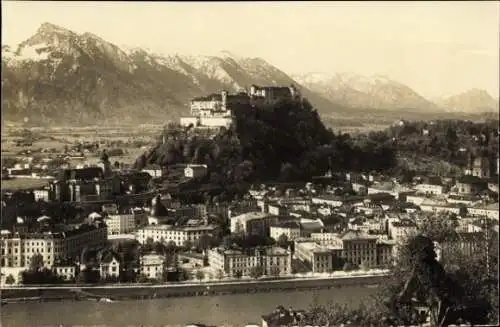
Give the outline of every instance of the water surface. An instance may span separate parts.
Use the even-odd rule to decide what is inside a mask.
[[[270,312],[278,305],[300,309],[306,309],[313,303],[326,304],[330,302],[342,303],[357,306],[377,292],[377,288],[362,286],[347,286],[323,290],[244,294],[143,300],[127,300],[110,303],[103,303],[88,301],[63,302],[25,303],[9,304],[3,307],[1,313],[1,326],[5,327],[73,326],[182,326],[186,324],[196,322],[221,326],[243,326],[250,323],[261,324],[261,316]]]

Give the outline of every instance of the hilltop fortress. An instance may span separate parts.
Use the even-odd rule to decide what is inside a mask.
[[[292,100],[297,101],[301,99],[300,93],[294,85],[288,87],[284,86],[266,86],[250,85],[250,92],[241,92],[234,94],[230,94],[225,90],[205,96],[195,98],[190,101],[190,116],[181,117],[180,124],[184,126],[190,126],[211,128],[218,127],[227,127],[231,124],[233,110],[239,105],[268,105],[276,103],[282,100]]]

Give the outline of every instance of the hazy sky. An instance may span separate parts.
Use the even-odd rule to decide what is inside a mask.
[[[2,1],[2,38],[5,45],[18,43],[35,33],[41,23],[48,22],[70,29],[78,33],[91,32],[118,45],[124,44],[145,47],[160,53],[213,54],[221,50],[227,50],[242,56],[260,57],[288,73],[324,72],[328,73],[349,72],[367,75],[382,74],[407,84],[423,95],[430,97],[461,92],[474,87],[487,89],[493,96],[498,96],[499,82],[499,2],[382,2],[233,2],[184,3],[95,2],[18,2]]]

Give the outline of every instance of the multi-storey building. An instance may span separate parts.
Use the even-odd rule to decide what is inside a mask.
[[[1,249],[1,266],[6,267],[29,267],[31,258],[36,254],[40,254],[46,267],[50,268],[59,261],[65,261],[69,258],[78,258],[84,248],[95,249],[105,246],[107,241],[107,228],[101,225],[97,226],[91,225],[83,225],[79,228],[74,230],[60,232],[60,231],[33,233],[3,233],[0,239]]]
[[[105,222],[108,228],[108,235],[114,235],[125,234],[135,230],[137,218],[135,214],[132,212],[125,214],[110,214],[105,218]]]
[[[415,186],[415,189],[419,192],[428,195],[441,195],[445,193],[445,189],[443,185],[432,184],[428,183],[423,183]]]
[[[499,220],[499,214],[500,212],[499,207],[499,203],[497,202],[486,205],[467,206],[467,210],[469,215],[475,217],[486,217],[492,219]]]
[[[256,248],[246,252],[235,250],[228,250],[221,248],[213,248],[207,252],[209,265],[214,272],[221,272],[226,276],[234,277],[241,276],[249,276],[251,271],[255,267],[261,267],[264,275],[282,276],[291,274],[291,263],[292,261],[291,252],[278,247],[265,247],[263,248]]]
[[[287,215],[288,213],[287,207],[283,205],[281,205],[277,203],[269,203],[263,206],[263,212],[266,212],[272,215],[278,216],[283,215]]]
[[[199,165],[190,164],[184,169],[184,173],[185,177],[193,178],[197,178],[204,177],[207,173],[207,165],[197,164]]]
[[[247,93],[242,92],[235,94],[230,94],[224,90],[219,94],[211,94],[207,96],[198,97],[193,99],[190,104],[191,116],[187,117],[181,117],[180,121],[181,125],[186,126],[190,125],[199,126],[212,127],[229,126],[232,120],[232,112],[237,106],[251,103],[250,102],[250,98]]]
[[[297,221],[287,221],[281,223],[270,225],[270,235],[273,239],[277,240],[283,235],[285,235],[289,241],[292,241],[300,237],[301,237],[301,224]]]
[[[140,256],[140,273],[147,277],[149,279],[158,279],[162,278],[164,269],[165,256],[159,254],[153,253],[148,254]]]
[[[390,265],[394,262],[395,254],[395,250],[396,242],[392,240],[386,240],[378,238],[376,245],[377,251],[377,265],[380,266],[385,266]]]
[[[100,257],[99,267],[100,277],[101,279],[112,278],[118,278],[120,274],[120,270],[121,264],[118,256],[108,250],[101,259]]]
[[[50,188],[48,187],[44,187],[42,188],[33,190],[35,201],[43,201],[47,202],[50,201]]]
[[[212,235],[216,232],[216,227],[211,225],[189,226],[178,227],[170,225],[150,225],[139,229],[136,233],[138,242],[144,245],[150,237],[155,242],[165,242],[163,243],[173,242],[178,246],[184,246],[187,241],[192,242],[190,243],[196,242],[204,235]]]
[[[74,265],[57,265],[53,267],[53,272],[54,270],[55,274],[63,278],[63,279],[67,281],[74,280],[76,276],[76,266]]]
[[[248,212],[243,214],[235,216],[230,218],[230,227],[231,233],[241,234],[248,235],[269,235],[269,229],[270,225],[277,223],[279,218],[270,214],[261,212]]]
[[[163,168],[158,165],[150,164],[152,165],[148,165],[140,171],[148,174],[153,178],[159,178],[163,176]]]
[[[51,192],[53,195],[53,199],[57,201],[69,201],[73,202],[102,200],[110,198],[112,195],[120,193],[120,181],[118,177],[105,177],[103,169],[99,167],[86,167],[88,168],[76,169],[68,169],[63,171],[58,178],[50,184]]]
[[[388,220],[388,236],[392,239],[399,243],[403,241],[409,237],[414,235],[418,232],[417,224],[413,221],[409,219],[401,219],[397,220]]]
[[[490,177],[490,162],[487,157],[478,157],[473,159],[471,157],[469,163],[469,164],[465,172],[466,175],[471,175],[480,178],[486,178],[486,179]]]
[[[289,87],[283,86],[265,86],[251,85],[249,95],[253,103],[272,104],[282,100],[296,100],[300,98],[300,93],[294,85],[290,85]]]
[[[343,242],[338,233],[311,233],[310,238],[321,245],[327,246],[338,247],[342,247]]]
[[[248,94],[242,92],[235,94],[230,94],[224,90],[221,92],[195,98],[190,102],[191,116],[198,117],[231,116],[231,112],[237,104],[250,104],[250,98]]]
[[[377,244],[378,236],[368,235],[362,232],[356,231],[346,231],[341,237],[343,244],[343,253],[342,255],[345,260],[353,264],[358,265],[362,264],[371,267],[377,266]]]
[[[295,257],[311,265],[312,272],[317,273],[331,272],[334,268],[334,258],[340,257],[342,253],[342,247],[337,248],[330,246],[322,246],[315,242],[305,239],[307,240],[295,240]]]
[[[368,235],[359,231],[349,231],[339,238],[339,234],[327,233],[318,233],[312,234],[314,240],[308,239],[299,239],[295,241],[295,257],[310,264],[313,272],[328,272],[341,268],[340,264],[344,261],[358,265],[362,264],[371,267],[382,266],[394,263],[393,262],[395,246],[395,242],[391,240],[385,240],[375,235]]]

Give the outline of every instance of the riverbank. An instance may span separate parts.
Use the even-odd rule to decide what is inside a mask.
[[[100,285],[89,286],[83,285],[62,285],[31,287],[24,286],[3,288],[1,293],[2,303],[16,302],[84,300],[105,298],[114,301],[132,299],[148,299],[174,297],[205,296],[246,293],[279,292],[335,288],[345,286],[376,286],[391,278],[387,275],[359,275],[355,276],[341,276],[322,278],[301,278],[270,280],[237,281],[225,282],[201,282],[149,285],[140,284]]]

